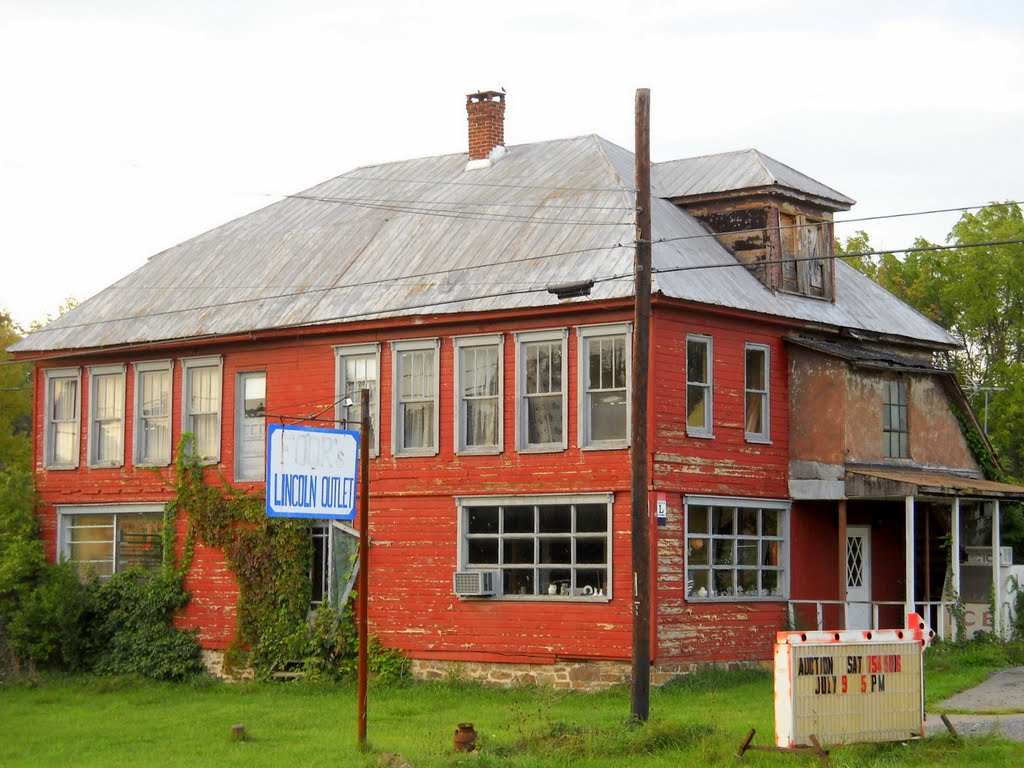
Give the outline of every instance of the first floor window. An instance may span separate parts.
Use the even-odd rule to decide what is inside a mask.
[[[79,458],[80,388],[81,378],[79,368],[72,369],[55,369],[45,371],[45,402],[44,465],[48,468],[73,468],[78,466]]]
[[[631,361],[631,337],[629,324],[585,327],[579,329],[581,394],[580,417],[581,447],[626,447],[629,436],[629,384]]]
[[[135,363],[135,426],[134,463],[140,466],[164,466],[170,463],[171,453],[171,425],[172,361],[165,361]]]
[[[518,446],[520,450],[562,450],[566,448],[566,385],[567,378],[565,349],[567,333],[564,329],[517,334],[517,378]]]
[[[102,579],[109,578],[112,574],[136,567],[152,571],[160,567],[162,560],[162,545],[163,511],[159,505],[121,505],[117,506],[89,506],[58,508],[60,516],[62,555],[74,564],[82,577],[97,576]]]
[[[377,455],[379,451],[378,431],[379,391],[378,385],[379,371],[379,344],[371,344],[335,347],[336,361],[336,398],[337,402],[336,415],[342,429],[357,430],[361,427],[363,415],[361,411],[361,393],[363,389],[369,390],[369,434],[360,438],[370,440],[369,449],[371,455]],[[346,398],[350,401],[352,405],[345,405]]]
[[[394,343],[394,385],[395,429],[394,454],[429,455],[437,453],[438,413],[438,339]]]
[[[314,610],[324,604],[336,607],[344,606],[352,589],[358,570],[358,537],[355,531],[336,521],[316,522],[310,526],[311,557],[310,578],[311,586],[310,609]]]
[[[769,349],[766,345],[756,344],[747,344],[745,348],[745,396],[744,427],[746,440],[757,442],[768,442],[770,437],[769,423]]]
[[[502,420],[501,395],[502,391],[501,372],[502,337],[498,335],[461,337],[455,339],[456,359],[455,381],[458,448],[459,452],[495,453],[500,451],[502,443],[501,426]]]
[[[573,497],[555,497],[464,498],[460,500],[462,547],[460,562],[462,569],[498,569],[499,593],[505,597],[556,598],[610,598],[611,559],[610,542],[612,499],[610,494]]]
[[[89,462],[90,466],[118,466],[123,465],[125,369],[123,365],[93,367],[89,370],[90,406],[88,444]]]
[[[909,451],[908,386],[906,381],[898,380],[886,380],[882,382],[883,390],[883,440],[884,458],[909,458]]]
[[[729,600],[753,598],[782,598],[786,595],[784,541],[789,504],[785,501],[691,497],[686,500],[686,598]]]
[[[193,449],[196,455],[211,463],[219,461],[220,453],[221,393],[222,372],[220,357],[183,360],[183,431],[193,435]]]
[[[712,409],[713,398],[712,359],[712,340],[710,336],[688,335],[686,341],[686,387],[687,433],[692,436],[711,437],[713,432]]]

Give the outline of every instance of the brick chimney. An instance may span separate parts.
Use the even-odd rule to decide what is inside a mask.
[[[470,161],[487,159],[495,147],[504,147],[504,126],[505,96],[504,92],[490,91],[483,91],[467,95],[468,131],[468,152]]]

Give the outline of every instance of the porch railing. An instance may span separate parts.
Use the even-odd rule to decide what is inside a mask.
[[[882,607],[891,607],[897,609],[903,620],[902,613],[905,605],[904,601],[853,601],[831,600],[798,600],[789,600],[788,607],[789,626],[796,628],[807,624],[811,618],[809,615],[812,609],[814,626],[806,628],[820,630],[841,628],[832,626],[825,627],[826,612],[842,617],[842,627],[850,627],[850,612],[852,607],[865,606],[869,608],[870,617],[870,626],[866,629],[893,628],[880,626],[879,612]],[[956,627],[949,601],[924,601],[915,603],[915,611],[921,615],[927,626],[933,629],[938,637],[951,640],[955,635]]]

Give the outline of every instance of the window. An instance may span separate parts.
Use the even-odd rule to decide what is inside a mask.
[[[371,455],[376,456],[379,452],[378,421],[379,403],[379,344],[372,344],[335,347],[337,368],[336,373],[336,417],[342,429],[358,430],[362,422],[361,403],[361,390],[369,389],[370,431],[369,437],[361,436],[361,439],[369,439],[370,443],[368,447]],[[353,404],[347,407],[343,405],[344,398],[350,398]]]
[[[80,576],[87,577],[94,574],[104,579],[115,573],[136,567],[152,570],[158,569],[162,561],[162,540],[163,510],[160,504],[127,504],[112,506],[92,506],[58,507],[60,525],[61,551],[64,557],[74,564]]]
[[[266,372],[240,372],[238,379],[236,404],[235,480],[243,481],[257,481],[265,479],[266,471]]]
[[[755,442],[768,442],[770,437],[769,426],[769,348],[765,345],[747,344],[745,350],[745,397],[744,426],[746,439]]]
[[[438,355],[439,341],[434,339],[399,342],[393,343],[394,441],[394,455],[432,455],[438,452]]]
[[[459,500],[462,543],[460,562],[463,569],[496,569],[500,571],[500,593],[506,597],[604,599],[610,598],[610,531],[612,500],[610,493],[575,497],[464,498]]]
[[[630,410],[631,333],[629,324],[585,327],[578,329],[580,344],[580,446],[590,448],[617,448],[629,446]]]
[[[831,298],[833,294],[832,282],[831,253],[832,232],[830,222],[815,220],[803,215],[779,212],[780,228],[779,236],[782,252],[782,290],[816,297]]]
[[[89,369],[89,429],[87,437],[89,465],[97,467],[111,467],[124,465],[124,413],[125,369],[124,365],[93,367]]]
[[[686,387],[687,435],[712,438],[713,432],[712,345],[712,337],[697,335],[688,335],[686,342]]]
[[[358,574],[358,533],[339,522],[335,521],[316,522],[310,526],[310,536],[312,551],[310,576],[311,586],[310,610],[315,610],[323,604],[339,607],[346,604]]]
[[[53,369],[45,371],[46,422],[44,436],[44,465],[48,468],[64,469],[77,467],[79,462],[80,385],[81,377],[79,369]]]
[[[784,546],[789,505],[783,501],[690,497],[686,503],[686,598],[730,600],[756,598],[783,599],[787,591]]]
[[[135,363],[135,420],[134,463],[139,466],[167,466],[171,459],[171,403],[173,362],[165,361]]]
[[[885,380],[883,384],[883,439],[884,457],[889,458],[909,458],[908,386],[907,382],[899,380]]]
[[[520,451],[553,451],[566,449],[567,416],[565,383],[567,379],[565,350],[568,331],[562,330],[535,332],[517,334],[517,444]]]
[[[455,382],[455,400],[457,451],[467,453],[499,453],[502,449],[502,392],[502,361],[503,339],[501,335],[458,337],[454,341],[456,353]]]
[[[219,357],[183,359],[183,432],[192,433],[194,440],[193,451],[206,462],[215,463],[219,461],[220,457],[221,385],[222,379],[221,359]]]

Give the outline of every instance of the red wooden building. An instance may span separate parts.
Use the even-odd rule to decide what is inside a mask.
[[[36,360],[35,458],[47,551],[105,575],[133,565],[151,565],[175,447],[188,431],[213,469],[242,488],[263,487],[266,420],[359,419],[344,398],[371,389],[370,628],[385,644],[401,649],[425,677],[451,668],[491,681],[533,680],[564,686],[596,686],[628,676],[631,642],[629,398],[635,191],[632,154],[594,135],[505,147],[503,92],[468,96],[470,152],[355,169],[172,248],[12,348],[18,358]],[[1022,497],[1024,489],[987,482],[960,429],[976,424],[953,378],[932,366],[935,353],[957,347],[956,340],[832,255],[832,215],[854,201],[755,150],[654,164],[654,283],[649,386],[651,509],[667,510],[652,526],[652,659],[659,676],[704,663],[769,659],[775,632],[792,622],[853,626],[896,622],[904,607],[917,607],[941,624],[961,569],[938,545],[945,534],[998,551],[998,500]],[[220,552],[200,547],[186,582],[193,595],[179,622],[197,628],[206,649],[225,649],[234,637],[236,587]],[[314,597],[340,599],[349,534],[341,527],[312,525]]]

